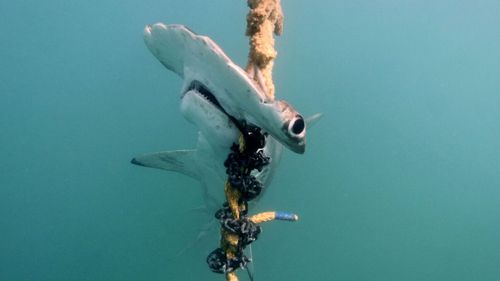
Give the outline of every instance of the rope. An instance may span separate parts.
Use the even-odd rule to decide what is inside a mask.
[[[221,234],[220,247],[211,252],[207,258],[208,265],[212,271],[225,274],[227,280],[238,280],[235,271],[239,268],[245,268],[251,260],[242,253],[246,247],[257,239],[262,230],[259,224],[274,220],[297,221],[299,216],[290,213],[270,211],[248,216],[248,202],[259,195],[264,186],[250,173],[254,170],[261,170],[272,160],[264,154],[265,136],[258,127],[240,121],[239,126],[241,133],[238,144],[233,144],[231,151],[224,163],[228,177],[224,187],[226,201],[221,209],[216,212],[215,217],[219,220],[221,227]]]
[[[250,10],[247,16],[247,25],[246,34],[249,38],[250,47],[247,67],[246,70],[249,75],[257,80],[258,78],[257,69],[262,73],[263,83],[265,86],[265,91],[269,100],[274,100],[275,87],[273,83],[272,75],[272,71],[277,52],[274,47],[274,39],[273,34],[280,36],[283,31],[283,15],[280,0],[247,0]]]
[[[271,159],[264,154],[265,137],[260,128],[232,119],[241,132],[238,143],[231,146],[231,152],[224,163],[228,177],[224,185],[224,190],[227,202],[217,212],[215,216],[221,223],[221,235],[220,246],[207,256],[207,262],[211,270],[218,273],[224,273],[227,281],[238,281],[236,269],[245,268],[250,259],[243,255],[244,248],[257,239],[261,231],[259,224],[275,220],[298,221],[298,216],[291,213],[270,211],[248,216],[248,202],[258,196],[264,186],[251,174],[252,170],[262,170],[264,166],[268,165]],[[247,16],[247,25],[246,34],[249,38],[250,46],[248,61],[246,71],[261,87],[270,101],[274,100],[275,89],[272,78],[272,70],[277,53],[274,47],[274,35],[281,35],[283,30],[283,14],[279,0],[247,0],[250,10]]]

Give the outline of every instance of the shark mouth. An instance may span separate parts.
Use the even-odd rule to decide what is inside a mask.
[[[240,120],[234,117],[227,112],[222,106],[216,98],[206,86],[199,81],[195,80],[193,80],[190,84],[186,91],[187,92],[191,90],[195,90],[199,95],[203,97],[217,108],[228,117],[239,130],[242,133],[246,131],[245,126],[246,123],[247,125],[247,120]]]
[[[199,81],[195,80],[193,80],[187,88],[185,92],[185,93],[189,91],[194,90],[201,96],[206,99],[206,100],[212,104],[229,118],[242,133],[244,130],[242,123],[246,123],[246,121],[244,120],[239,120],[234,117],[228,113],[227,112],[222,106],[216,98],[206,86]]]
[[[206,86],[199,81],[193,80],[186,89],[184,94],[190,91],[194,90],[198,95],[203,97],[206,100],[213,105],[228,117],[231,122],[236,126],[241,133],[243,133],[247,131],[246,127],[247,121],[243,119],[244,120],[239,120],[228,113],[222,106],[216,98]]]
[[[219,109],[221,111],[227,115],[231,118],[232,116],[229,115],[224,109],[215,97],[206,86],[205,86],[200,82],[196,80],[193,80],[188,87],[185,92],[189,91],[194,90],[207,100],[209,102]]]

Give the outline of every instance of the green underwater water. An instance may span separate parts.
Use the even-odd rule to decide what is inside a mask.
[[[253,249],[256,280],[477,281],[500,280],[500,3],[496,1],[283,1],[285,32],[277,41],[278,56],[275,67],[276,96],[286,99],[305,115],[323,112],[325,117],[308,132],[307,154],[299,155],[286,151],[276,177],[254,212],[273,209],[293,211],[301,216],[298,223],[268,223]],[[195,147],[196,129],[181,117],[178,109],[181,80],[157,62],[142,43],[143,26],[153,22],[182,23],[216,41],[236,63],[244,66],[248,49],[245,27],[246,1],[223,0],[145,1],[117,1],[19,0],[0,2],[0,281],[107,280],[224,280],[222,276],[209,272],[204,257],[218,245],[218,236],[207,237],[181,255],[177,254],[195,240],[208,217],[192,210],[203,203],[198,183],[181,175],[150,170],[130,165],[129,160],[139,153]]]

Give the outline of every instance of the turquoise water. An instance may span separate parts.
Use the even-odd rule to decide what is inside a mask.
[[[374,280],[389,281],[499,280],[500,270],[500,6],[498,1],[282,1],[286,18],[284,35],[277,41],[279,56],[274,70],[278,97],[287,99],[306,115],[322,112],[326,115],[309,133],[306,155],[286,153],[272,186],[255,211],[272,209],[289,210],[300,214],[300,222],[268,224],[253,248],[256,280]],[[181,80],[163,68],[148,51],[142,41],[143,25],[160,21],[185,24],[200,34],[210,35],[240,66],[246,64],[247,40],[244,36],[246,1],[108,1],[15,1],[0,2],[0,202],[0,280],[223,280],[222,276],[209,272],[204,257],[218,244],[218,237],[207,237],[181,255],[177,254],[194,241],[207,216],[191,210],[203,203],[197,182],[181,175],[144,169],[128,164],[135,154],[169,149],[194,147],[196,131],[177,111]]]

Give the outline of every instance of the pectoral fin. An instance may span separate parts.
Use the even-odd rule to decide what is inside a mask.
[[[196,159],[196,150],[179,150],[175,151],[169,151],[146,154],[138,156],[132,159],[130,163],[146,167],[155,168],[169,171],[173,171],[181,173],[196,179],[199,179],[199,174],[197,170]]]

